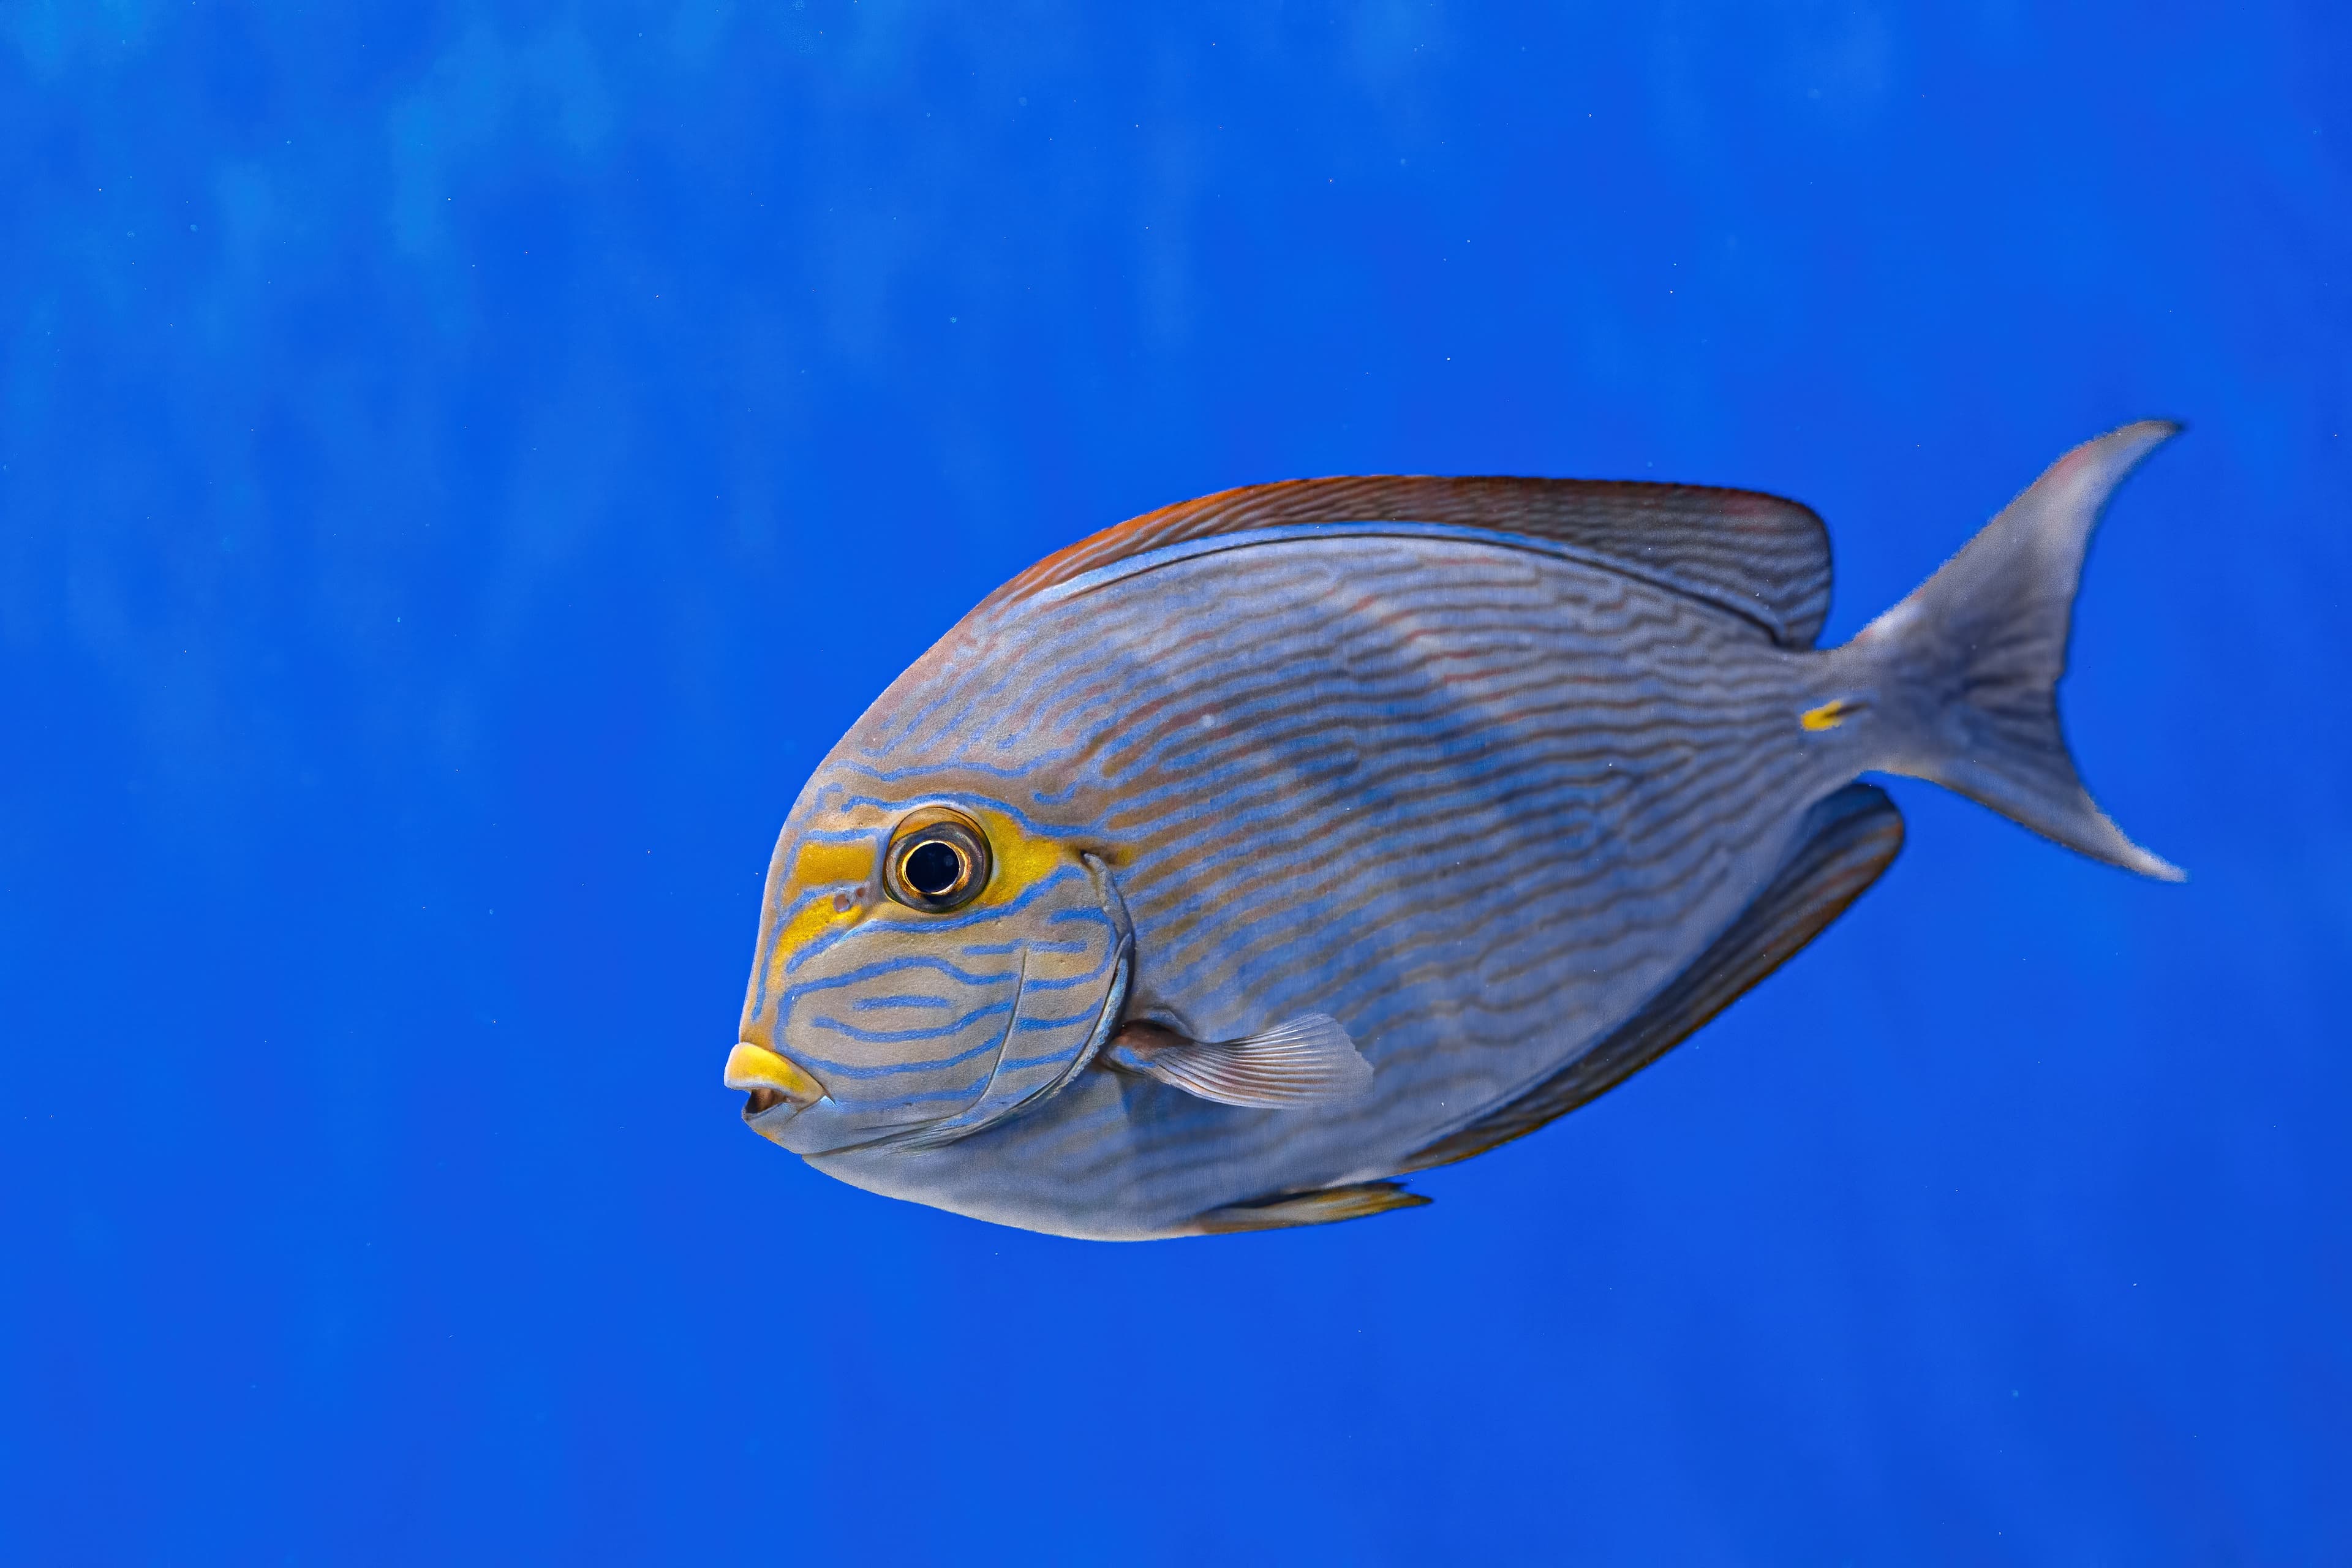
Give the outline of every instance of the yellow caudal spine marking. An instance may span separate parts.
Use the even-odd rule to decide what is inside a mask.
[[[1821,732],[1838,727],[1859,705],[1839,699],[1824,703],[1800,715],[1801,728],[1809,732]]]

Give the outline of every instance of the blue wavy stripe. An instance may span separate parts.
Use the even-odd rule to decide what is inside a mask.
[[[919,1072],[936,1071],[961,1064],[999,1048],[1003,1042],[1001,1036],[967,1050],[943,1058],[866,1067],[831,1060],[800,1049],[798,1041],[794,1042],[795,1052],[807,1066],[825,1079],[830,1090],[830,1079],[836,1076],[850,1080],[870,1080]]]
[[[982,1018],[1012,1012],[1013,1005],[1010,999],[975,1008],[950,1022],[928,1029],[878,1031],[861,1029],[825,1015],[810,1018],[809,1026],[824,1029],[843,1037],[867,1044],[898,1044],[933,1040],[957,1035]],[[874,1070],[911,1071],[914,1066],[939,1067],[964,1059],[962,1055],[905,1067]]]

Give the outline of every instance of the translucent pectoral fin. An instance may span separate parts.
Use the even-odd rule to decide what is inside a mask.
[[[1329,1016],[1310,1013],[1244,1038],[1213,1042],[1195,1040],[1152,1023],[1130,1023],[1115,1035],[1104,1054],[1113,1066],[1148,1077],[1205,1100],[1244,1108],[1291,1109],[1357,1099],[1370,1089],[1373,1071],[1344,1028]]]

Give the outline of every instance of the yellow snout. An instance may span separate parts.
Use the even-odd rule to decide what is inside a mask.
[[[750,1096],[744,1113],[747,1119],[755,1118],[786,1100],[803,1107],[824,1098],[824,1088],[803,1069],[782,1056],[748,1041],[740,1041],[731,1050],[725,1067],[723,1081],[728,1088],[746,1092]]]

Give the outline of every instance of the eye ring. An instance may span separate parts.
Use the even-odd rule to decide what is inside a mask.
[[[895,832],[884,859],[885,889],[895,901],[923,912],[949,912],[967,905],[988,885],[992,863],[987,838],[976,824],[951,808],[932,807],[912,815]]]

